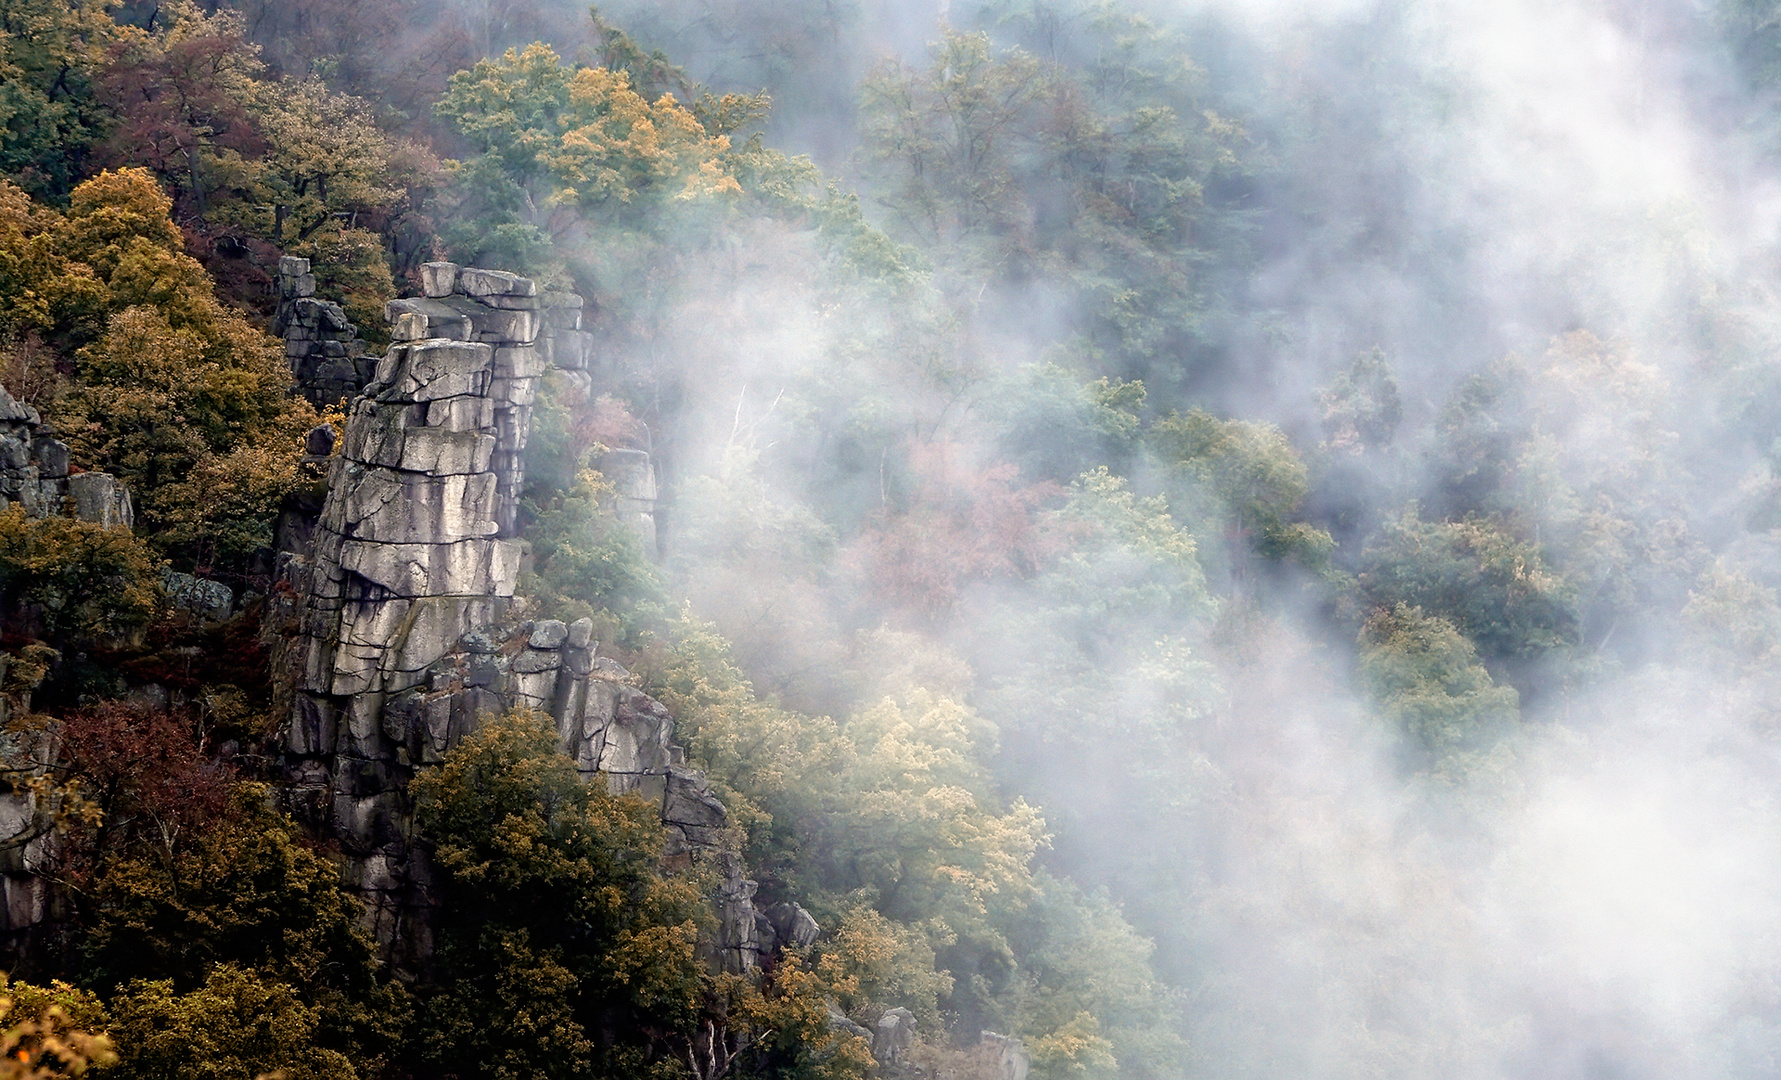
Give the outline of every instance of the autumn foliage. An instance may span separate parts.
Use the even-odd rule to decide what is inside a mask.
[[[965,449],[955,444],[939,441],[910,443],[907,454],[909,487],[903,507],[881,513],[860,537],[852,557],[882,603],[933,619],[951,609],[969,585],[998,578],[1031,576],[1059,546],[1059,537],[1042,512],[1061,497],[1064,491],[1050,480],[1021,486],[1018,467],[1007,463],[981,467],[970,463]]]

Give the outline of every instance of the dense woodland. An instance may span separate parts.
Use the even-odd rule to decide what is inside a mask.
[[[135,531],[0,512],[5,777],[49,812],[54,916],[11,945],[6,1073],[288,1080],[983,1076],[979,1031],[1022,1039],[1034,1078],[1771,1076],[1781,1053],[1781,771],[1781,305],[1771,212],[1781,153],[1781,7],[1774,3],[1151,5],[1139,0],[954,0],[943,13],[810,0],[561,6],[540,0],[0,0],[0,381],[72,447],[74,468],[117,475],[135,497]],[[587,298],[603,393],[583,406],[546,380],[526,466],[527,595],[540,617],[595,620],[600,645],[674,712],[691,762],[711,776],[763,901],[796,900],[824,931],[753,978],[714,974],[699,955],[709,881],[662,871],[660,826],[641,804],[583,784],[534,716],[497,718],[413,786],[447,889],[432,971],[389,971],[330,855],[278,807],[281,713],[261,618],[280,585],[271,551],[280,507],[317,493],[304,433],[344,415],[297,397],[271,322],[278,255],[301,255],[375,345],[384,309],[435,258],[515,271]],[[602,513],[604,450],[648,449],[662,485],[654,551]],[[246,605],[221,624],[168,604],[164,569],[227,583]],[[894,1007],[914,1014],[918,1043],[893,1070],[857,1033]]]

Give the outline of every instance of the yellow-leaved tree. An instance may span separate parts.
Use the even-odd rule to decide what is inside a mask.
[[[654,228],[660,223],[652,220],[667,204],[699,202],[741,191],[727,160],[729,137],[708,131],[696,116],[669,93],[650,99],[634,88],[626,71],[565,66],[558,55],[540,42],[481,62],[454,76],[437,111],[480,150],[476,156],[454,163],[462,204],[454,207],[444,238],[467,260],[533,269],[549,263],[554,242],[596,218],[602,227]]]
[[[269,541],[279,501],[296,481],[303,434],[319,420],[306,401],[290,396],[290,375],[277,342],[216,298],[209,275],[189,254],[171,218],[172,202],[146,169],[107,171],[75,188],[67,214],[34,207],[14,189],[0,189],[0,274],[18,281],[17,299],[0,313],[9,330],[39,333],[73,355],[73,376],[57,400],[42,402],[80,468],[109,471],[130,486],[145,534],[160,548],[194,565],[241,564]]]
[[[117,1061],[110,1039],[102,1032],[106,1016],[97,996],[59,981],[46,987],[0,979],[0,1080],[48,1080],[52,1078],[81,1076],[95,1066],[103,1067]]]

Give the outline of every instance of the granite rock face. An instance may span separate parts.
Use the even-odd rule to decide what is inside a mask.
[[[33,406],[18,401],[0,387],[0,512],[19,505],[26,514],[40,519],[64,514],[109,528],[128,530],[133,526],[133,506],[128,491],[111,474],[93,472],[71,472],[70,452]],[[17,942],[21,934],[31,934],[49,919],[58,899],[45,870],[53,864],[53,815],[29,792],[0,792],[0,935]],[[47,760],[54,756],[53,742],[44,732],[11,731],[8,724],[15,703],[29,711],[29,691],[0,694],[0,741],[11,760]],[[0,676],[4,676],[10,660],[0,653]]]
[[[366,346],[339,304],[315,298],[317,283],[308,259],[288,256],[280,257],[276,281],[279,299],[273,330],[284,340],[286,358],[299,391],[319,409],[355,397],[371,379],[376,358],[365,354]]]
[[[130,529],[133,524],[133,506],[127,490],[110,474],[91,472],[71,473],[70,450],[44,421],[36,408],[14,399],[4,388],[0,388],[0,510],[19,504],[29,516],[42,517],[64,514],[112,528]]]
[[[647,551],[657,551],[657,532],[655,524],[657,493],[653,467],[648,454],[642,451],[627,449],[613,449],[602,455],[597,468],[614,489],[611,512],[619,523],[636,533]]]
[[[706,948],[725,969],[747,971],[778,941],[752,906],[754,889],[725,840],[726,811],[673,742],[673,718],[663,706],[631,685],[623,667],[598,654],[590,620],[513,622],[513,598],[527,547],[515,528],[535,386],[559,351],[555,342],[579,332],[580,297],[539,293],[533,282],[514,275],[435,262],[422,268],[423,297],[391,301],[386,312],[396,339],[353,404],[329,471],[327,496],[304,549],[288,555],[286,573],[296,595],[298,633],[288,660],[295,686],[284,765],[291,807],[312,829],[340,843],[348,882],[366,900],[372,930],[398,966],[419,966],[430,951],[430,918],[435,895],[431,866],[415,843],[406,787],[415,769],[437,761],[486,717],[516,706],[529,706],[552,716],[563,748],[588,777],[657,802],[670,833],[670,861],[712,860],[720,872],[719,934]]]

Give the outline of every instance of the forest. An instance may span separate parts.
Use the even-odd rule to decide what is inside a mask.
[[[607,0],[0,0],[0,879],[0,1080],[82,1075],[163,1080],[1240,1080],[1251,1077],[1750,1078],[1781,1070],[1781,62],[1781,0]],[[589,353],[522,372],[533,337],[467,334],[522,427],[493,453],[516,587],[484,590],[496,615],[388,696],[301,682],[328,542],[372,420],[433,413],[400,374],[438,340],[442,305],[541,324]],[[548,699],[487,711],[427,744],[425,703],[474,692],[544,654],[598,682],[624,723],[672,722],[659,783],[602,783]],[[381,585],[362,594],[406,635],[424,614]],[[680,782],[713,808],[690,830],[667,816]],[[764,945],[733,963],[727,950],[737,909]],[[358,382],[319,389],[302,356]]]

